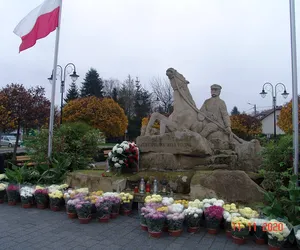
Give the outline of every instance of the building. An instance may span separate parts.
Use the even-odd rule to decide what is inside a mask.
[[[270,110],[263,111],[256,116],[261,121],[262,125],[262,134],[269,135],[273,135],[274,133],[274,109]],[[279,135],[286,134],[277,126],[279,116],[282,108],[282,106],[278,106],[280,107],[277,107],[275,112],[276,118],[276,134]]]

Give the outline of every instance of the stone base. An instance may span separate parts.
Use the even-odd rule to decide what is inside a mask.
[[[197,171],[193,177],[191,181],[191,190],[190,195],[191,199],[200,198],[198,199],[210,198],[214,197],[223,199],[227,202],[240,202],[245,204],[250,203],[257,202],[261,202],[264,200],[264,196],[263,189],[258,186],[244,171],[234,170],[235,171],[225,170],[216,170],[212,171]]]

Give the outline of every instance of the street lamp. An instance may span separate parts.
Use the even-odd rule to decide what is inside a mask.
[[[270,83],[268,82],[264,84],[262,88],[262,92],[260,94],[262,98],[265,98],[267,94],[268,93],[264,90],[266,89],[269,93],[270,91],[272,95],[273,104],[274,120],[274,138],[276,138],[276,105],[277,93],[281,92],[283,87],[283,93],[281,94],[285,99],[287,98],[289,94],[286,90],[286,88],[284,84],[282,83],[278,83],[274,86]],[[279,86],[282,87],[280,91],[280,88],[278,91],[277,89]],[[271,88],[266,88],[269,87]]]
[[[63,108],[63,94],[65,90],[65,86],[66,74],[70,74],[69,75],[71,78],[72,82],[76,82],[79,76],[76,72],[76,67],[73,63],[69,63],[64,67],[64,71],[63,68],[59,65],[56,66],[60,69],[60,74],[56,74],[60,76],[61,80],[61,91],[60,89],[61,97],[61,109],[60,124],[62,124]],[[50,83],[51,84],[52,84],[53,76],[53,72],[50,77],[48,79]],[[74,71],[73,72],[71,75],[69,71],[68,73],[67,71],[69,68]]]

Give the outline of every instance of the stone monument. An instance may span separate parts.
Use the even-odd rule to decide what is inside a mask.
[[[173,90],[174,105],[172,114],[168,117],[156,112],[152,114],[146,127],[142,128],[141,134],[137,139],[137,144],[141,152],[140,159],[140,170],[169,171],[182,171],[191,170],[195,171],[220,170],[256,172],[261,164],[261,159],[259,154],[261,150],[261,146],[257,140],[245,141],[235,135],[231,130],[231,124],[230,119],[225,102],[220,97],[222,87],[215,84],[211,86],[211,98],[206,100],[200,109],[198,109],[188,87],[189,83],[184,76],[171,67],[166,72]],[[158,120],[160,124],[160,130],[152,129],[153,125]],[[250,180],[245,180],[246,184]],[[208,193],[214,193],[209,190]],[[243,175],[243,179],[247,175]]]

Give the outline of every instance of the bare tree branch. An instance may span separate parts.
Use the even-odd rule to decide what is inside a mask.
[[[112,97],[113,95],[113,90],[115,87],[118,91],[120,89],[120,85],[121,85],[120,81],[117,79],[111,78],[107,80],[104,80],[104,85],[103,83],[104,87],[103,88],[104,96],[108,97]]]

